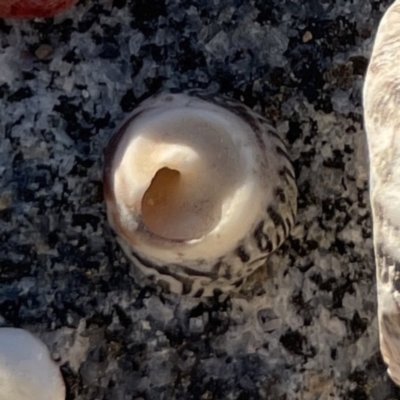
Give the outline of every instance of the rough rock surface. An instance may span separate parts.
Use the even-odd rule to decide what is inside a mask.
[[[379,351],[376,311],[375,271],[372,244],[365,139],[362,123],[361,90],[376,28],[388,1],[364,0],[307,0],[156,0],[83,0],[75,8],[51,20],[0,21],[0,325],[22,327],[38,334],[48,345],[55,359],[60,363],[68,388],[68,400],[239,399],[365,399],[386,400],[399,398],[400,392],[386,375]],[[198,87],[236,97],[267,116],[286,141],[295,166],[299,189],[298,225],[282,247],[240,295],[204,301],[184,299],[162,294],[153,286],[141,287],[130,275],[130,269],[106,223],[102,194],[101,173],[103,150],[116,124],[144,97],[160,89],[184,89]]]

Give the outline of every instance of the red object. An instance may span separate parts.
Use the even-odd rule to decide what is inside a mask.
[[[25,18],[46,17],[50,17],[59,12],[72,6],[78,0],[0,0],[0,18],[13,17]]]

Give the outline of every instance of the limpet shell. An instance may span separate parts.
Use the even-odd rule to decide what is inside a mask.
[[[167,291],[201,297],[238,289],[250,274],[265,264],[267,256],[282,244],[294,224],[297,205],[297,191],[293,169],[282,140],[265,119],[241,103],[221,96],[207,96],[199,92],[177,94],[161,93],[142,102],[114,133],[105,151],[104,190],[108,219],[117,234],[122,248],[136,269],[157,282]]]
[[[380,345],[383,358],[388,367],[388,373],[396,384],[400,385],[400,111],[400,74],[398,69],[400,58],[400,1],[396,1],[387,11],[381,21],[375,40],[373,50],[364,85],[363,99],[364,109],[364,116],[369,152],[370,174],[370,197],[373,221],[373,236],[375,253]]]

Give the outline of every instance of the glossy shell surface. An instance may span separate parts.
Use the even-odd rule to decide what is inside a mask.
[[[0,17],[7,18],[15,18],[13,17],[23,18],[50,17],[72,6],[78,0],[0,0]]]
[[[11,328],[0,328],[0,381],[1,385],[0,394],[0,400],[65,400],[66,393],[65,386],[61,373],[58,367],[51,358],[49,351],[43,342],[27,331],[21,329]]]

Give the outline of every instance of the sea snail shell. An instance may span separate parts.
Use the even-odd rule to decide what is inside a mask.
[[[373,236],[375,252],[379,331],[381,351],[385,362],[388,366],[388,373],[396,384],[400,386],[400,110],[400,74],[398,69],[400,57],[400,1],[396,1],[387,11],[381,21],[375,40],[371,59],[365,80],[363,96],[365,126],[367,134],[370,168],[370,197],[373,216]]]
[[[248,276],[265,263],[266,257],[284,241],[293,225],[297,206],[297,192],[293,169],[282,141],[265,119],[237,101],[215,96],[163,93],[154,96],[141,103],[114,133],[105,152],[104,191],[109,222],[117,234],[122,248],[137,269],[160,284],[168,291],[200,297],[238,289]]]

